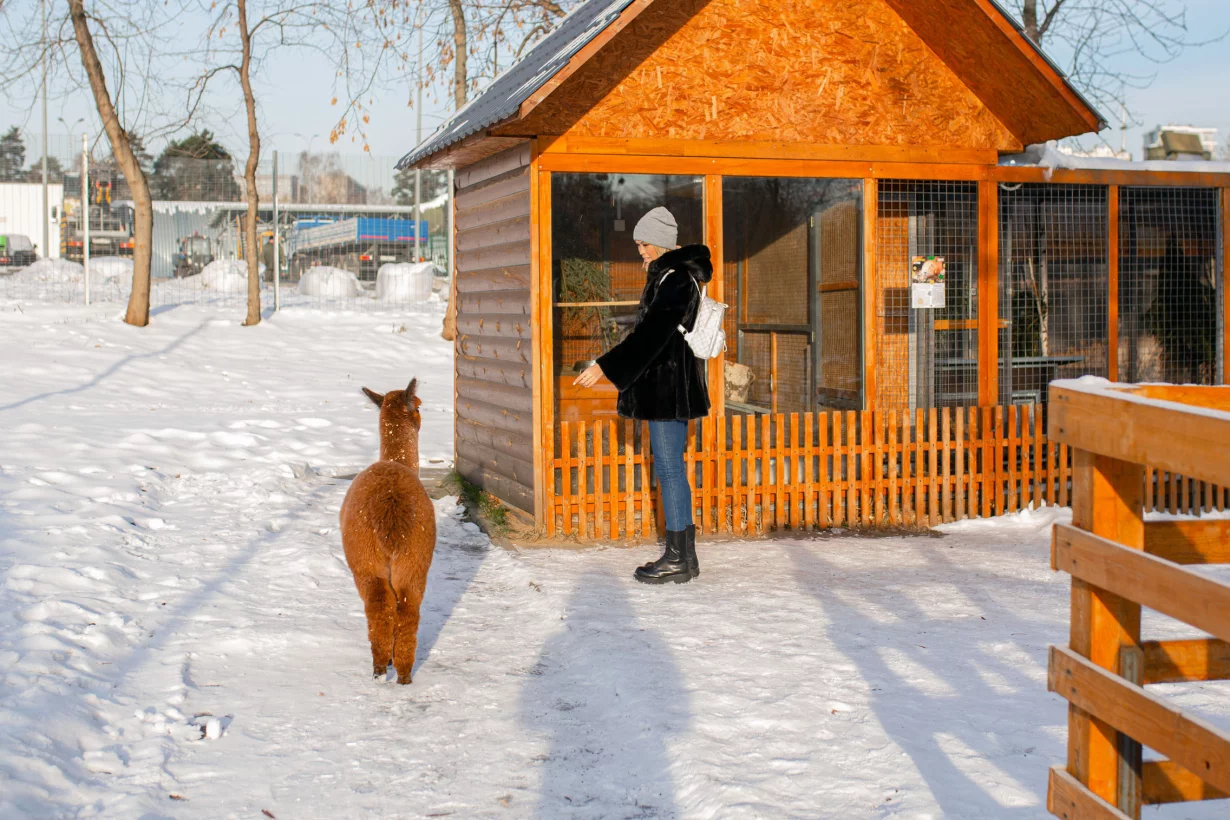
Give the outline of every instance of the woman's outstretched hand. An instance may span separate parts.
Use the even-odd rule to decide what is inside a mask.
[[[603,372],[598,364],[594,364],[583,371],[574,381],[573,385],[579,385],[583,387],[591,387],[604,375]]]

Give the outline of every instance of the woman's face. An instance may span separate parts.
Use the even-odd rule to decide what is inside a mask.
[[[661,256],[667,249],[639,241],[636,241],[638,251],[643,261],[643,266],[646,270],[650,264]]]

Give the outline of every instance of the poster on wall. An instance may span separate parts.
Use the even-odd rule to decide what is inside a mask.
[[[911,263],[911,306],[916,309],[928,309],[943,308],[945,304],[945,257],[929,256],[914,256]]]

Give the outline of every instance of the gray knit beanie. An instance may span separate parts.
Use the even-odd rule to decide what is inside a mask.
[[[677,246],[678,230],[675,218],[665,207],[656,207],[643,216],[637,223],[634,229],[633,236],[634,240],[667,249],[673,249]]]

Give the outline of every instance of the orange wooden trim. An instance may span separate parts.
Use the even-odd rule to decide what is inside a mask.
[[[567,64],[520,105],[517,117],[523,119],[619,33],[624,29],[655,1],[653,0],[634,0],[620,15],[592,40],[572,57]]]
[[[548,514],[548,499],[552,498],[546,486],[546,466],[543,460],[554,453],[545,446],[546,429],[543,423],[542,388],[544,380],[541,365],[543,358],[542,339],[539,321],[534,321],[531,331],[532,364],[531,369],[533,439],[534,519],[536,530],[544,531]],[[529,168],[530,184],[530,245],[530,308],[532,316],[537,316],[542,311],[541,302],[551,300],[543,298],[541,285],[540,232],[532,228],[542,221],[539,196],[540,179],[537,170],[538,145],[535,139],[531,144],[531,160]]]
[[[892,162],[964,164],[994,166],[999,161],[996,149],[967,149],[936,146],[852,145],[821,145],[805,143],[762,141],[661,139],[657,138],[610,138],[586,136],[565,136],[550,138],[543,150],[543,154],[584,154],[720,158],[749,158],[862,162]]]
[[[557,154],[543,154],[540,166],[543,170],[584,173],[642,173],[743,176],[921,179],[926,180],[1023,182],[1109,185],[1203,187],[1230,187],[1230,173],[1086,169],[1050,169],[1033,166],[1010,166],[948,163],[783,159],[740,157],[663,156],[619,154]]]
[[[1064,820],[1130,820],[1129,817],[1091,791],[1062,767],[1055,766],[1050,769],[1047,802],[1047,810],[1052,814]]]
[[[979,404],[984,406],[996,404],[998,399],[998,284],[999,280],[998,223],[998,184],[992,181],[981,181],[979,185],[979,221],[978,225],[979,243],[978,266],[978,384]]]
[[[537,288],[537,295],[532,295],[532,306],[537,318],[534,329],[535,348],[534,369],[538,398],[535,407],[539,413],[537,423],[539,449],[545,454],[553,454],[555,450],[555,399],[554,356],[552,269],[552,190],[551,174],[540,169],[541,155],[536,155],[531,170],[534,175],[535,197],[531,205],[537,211],[530,224],[537,228],[532,233],[537,239],[537,247],[532,259],[535,268],[532,273],[531,286]],[[554,498],[554,468],[545,474],[546,498]],[[554,510],[549,513],[548,532],[554,531]],[[565,531],[571,528],[568,519],[571,514],[565,506]],[[564,482],[570,481],[566,467],[560,476]]]
[[[1119,185],[1113,184],[1107,187],[1108,241],[1108,316],[1107,324],[1108,344],[1108,369],[1107,378],[1113,382],[1118,381],[1119,301],[1119,285],[1120,263]]]
[[[862,205],[863,209],[863,242],[862,275],[863,299],[863,410],[874,410],[876,406],[876,374],[877,370],[876,347],[878,324],[876,317],[877,278],[876,265],[877,256],[876,243],[878,208],[878,181],[873,178],[864,178],[863,183]]]
[[[722,194],[722,177],[717,175],[707,175],[704,181],[704,192],[705,240],[710,250],[713,269],[713,276],[707,287],[708,296],[720,302],[724,299],[724,206]],[[720,416],[725,414],[724,393],[724,374],[725,352],[710,359],[708,366],[708,385],[712,416]]]
[[[1206,783],[1190,771],[1169,760],[1145,762],[1142,766],[1142,803],[1148,805],[1156,805],[1230,798],[1230,793],[1222,791]]]
[[[1052,87],[1056,90],[1087,125],[1089,130],[1096,131],[1104,124],[1096,113],[1073,89],[1066,80],[1039,52],[999,9],[989,0],[975,0],[978,6],[986,13],[1005,36],[1043,76]]]
[[[1048,690],[1061,695],[1074,706],[1098,717],[1115,726],[1128,736],[1156,750],[1190,771],[1198,772],[1202,780],[1221,790],[1230,790],[1230,735],[1198,718],[1190,717],[1166,701],[1094,664],[1069,649],[1051,645],[1048,672]]]

